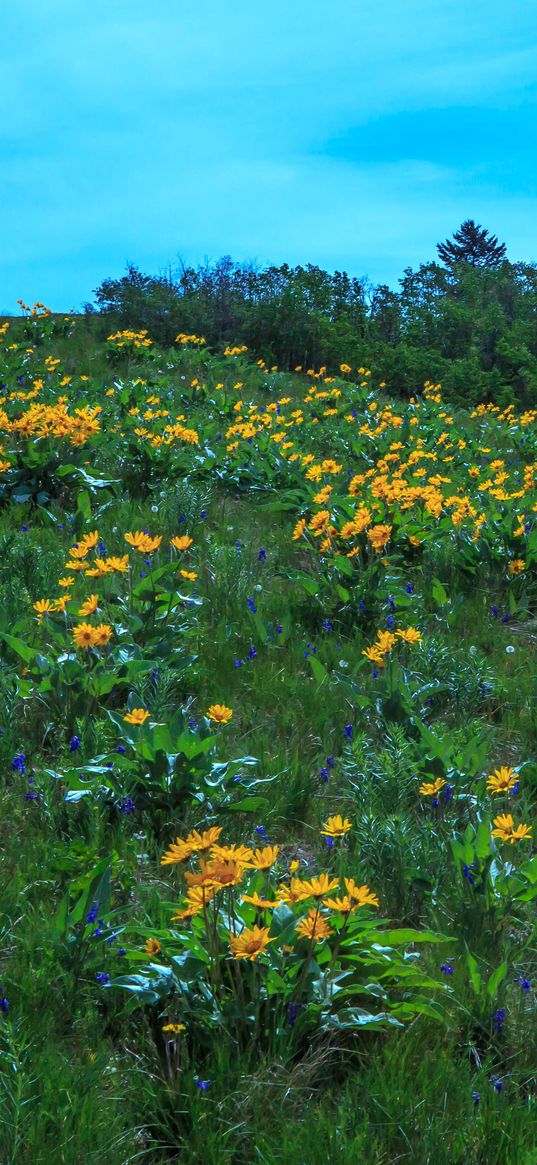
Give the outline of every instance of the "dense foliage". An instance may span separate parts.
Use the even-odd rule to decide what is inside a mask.
[[[253,360],[242,341],[209,348],[202,334],[183,331],[161,347],[149,329],[114,328],[97,343],[93,320],[53,317],[39,305],[1,328],[0,469],[0,729],[3,799],[0,995],[0,1158],[12,1165],[129,1165],[186,1161],[206,1165],[426,1162],[438,1165],[534,1165],[537,1045],[535,1021],[537,858],[534,847],[536,785],[537,411],[505,404],[449,407],[436,380],[396,398],[366,364],[288,373]]]
[[[112,328],[148,329],[151,336],[166,347],[172,345],[178,332],[202,334],[211,347],[242,343],[267,363],[287,370],[325,367],[330,375],[338,372],[341,364],[367,367],[396,394],[420,388],[427,379],[441,380],[446,400],[460,405],[484,402],[532,404],[537,394],[537,266],[532,263],[509,263],[504,257],[504,246],[471,221],[438,249],[443,265],[433,261],[403,272],[398,291],[338,272],[331,274],[315,266],[272,266],[262,269],[225,259],[196,269],[182,265],[162,276],[152,277],[131,266],[121,279],[105,279],[95,293],[98,310],[105,315],[98,332],[103,336]]]

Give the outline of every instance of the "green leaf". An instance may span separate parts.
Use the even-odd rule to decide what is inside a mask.
[[[466,954],[471,983],[475,994],[479,996],[482,990],[482,977],[479,971],[479,967],[477,961],[470,951],[467,950]]]
[[[30,663],[36,654],[35,650],[28,647],[26,643],[20,639],[5,632],[0,632],[0,636],[14,652],[15,651],[26,663]]]
[[[438,606],[444,606],[448,601],[447,593],[443,585],[439,579],[435,578],[433,581],[432,590],[432,597]]]
[[[319,685],[328,679],[328,673],[324,666],[316,656],[311,655],[307,658],[314,677]]]
[[[504,960],[491,975],[488,980],[486,987],[487,994],[492,999],[494,999],[498,988],[503,981],[507,973],[508,965]]]

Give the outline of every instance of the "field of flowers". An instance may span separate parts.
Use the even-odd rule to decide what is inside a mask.
[[[8,1165],[163,1165],[171,1160],[212,1165],[432,1162],[436,1165],[534,1165],[537,1098],[537,856],[534,845],[537,774],[537,412],[487,406],[453,411],[435,383],[396,399],[368,368],[278,370],[254,361],[241,343],[215,354],[200,336],[179,334],[173,349],[161,350],[144,330],[101,333],[81,317],[53,317],[40,303],[0,326],[0,685],[0,747],[3,781],[0,1001],[0,1160]]]

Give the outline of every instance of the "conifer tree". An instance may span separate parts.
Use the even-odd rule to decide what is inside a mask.
[[[496,236],[492,235],[473,220],[469,219],[462,223],[461,227],[454,233],[453,238],[437,245],[437,250],[440,258],[446,267],[450,268],[458,263],[465,262],[475,267],[494,268],[499,267],[505,258],[506,250],[505,244],[499,244]]]

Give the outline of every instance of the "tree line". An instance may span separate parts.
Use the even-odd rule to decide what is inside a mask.
[[[253,354],[282,369],[326,367],[329,373],[337,373],[341,364],[371,367],[394,393],[417,390],[427,378],[442,382],[446,397],[459,405],[491,400],[502,406],[513,402],[527,406],[537,401],[537,264],[508,261],[505,245],[478,224],[468,219],[450,239],[437,245],[438,259],[404,271],[397,290],[337,271],[332,274],[313,264],[269,266],[233,262],[229,256],[195,267],[183,264],[157,276],[147,275],[131,264],[120,279],[106,278],[94,293],[101,326],[147,328],[152,338],[166,346],[172,346],[179,331],[205,336],[208,344],[215,347],[230,342],[247,345]],[[87,304],[88,315],[97,309]]]

